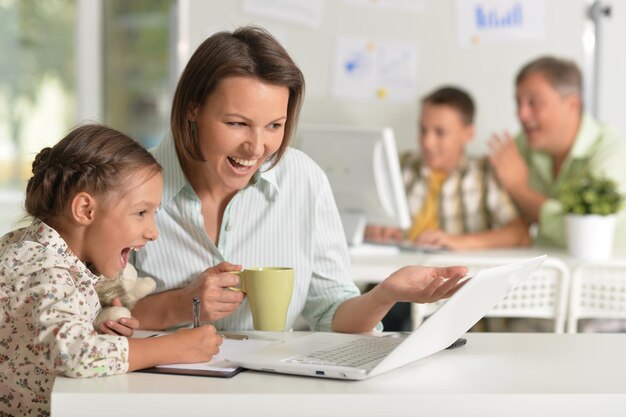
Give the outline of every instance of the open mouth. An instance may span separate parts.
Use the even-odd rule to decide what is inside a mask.
[[[121,251],[120,262],[121,260],[121,265],[123,269],[126,268],[126,267],[128,263],[128,259],[131,251],[135,251],[136,252],[140,250],[142,246],[135,246],[131,247],[125,248]]]
[[[238,172],[246,173],[253,167],[257,164],[258,159],[249,159],[251,160],[241,158],[231,157],[227,157],[228,160],[231,166]]]

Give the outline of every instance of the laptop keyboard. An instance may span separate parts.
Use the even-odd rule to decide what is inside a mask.
[[[383,358],[397,346],[404,341],[404,338],[384,337],[367,338],[357,339],[337,346],[331,349],[324,349],[287,359],[286,362],[304,364],[344,366],[354,367],[363,365]]]

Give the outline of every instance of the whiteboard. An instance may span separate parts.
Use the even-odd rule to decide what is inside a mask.
[[[364,0],[301,0],[303,5],[320,4],[320,13],[308,19],[290,20],[246,11],[246,0],[189,0],[189,49],[190,53],[208,36],[218,30],[231,30],[241,25],[254,24],[265,27],[280,40],[303,71],[306,81],[306,95],[300,122],[321,123],[353,124],[366,127],[389,126],[394,129],[400,151],[416,148],[419,98],[443,84],[459,85],[469,91],[477,103],[476,138],[468,149],[470,153],[484,153],[489,135],[506,130],[515,133],[519,128],[515,113],[514,78],[520,67],[530,60],[546,53],[571,58],[584,68],[583,37],[587,0],[539,0],[545,10],[544,31],[542,38],[462,47],[458,41],[456,0],[379,0],[375,2]],[[406,41],[415,44],[415,98],[404,102],[360,100],[333,97],[333,72],[336,40],[344,37],[370,38],[382,41]],[[618,46],[626,37],[626,23],[620,9],[626,0],[613,1],[613,16],[606,28],[604,55],[601,73],[603,82],[599,100],[600,116],[626,130],[625,106],[621,98],[626,94],[626,61]],[[288,5],[294,1],[257,0],[264,4]],[[395,3],[403,7],[376,7],[376,3],[387,5]],[[498,1],[486,0],[487,4]]]

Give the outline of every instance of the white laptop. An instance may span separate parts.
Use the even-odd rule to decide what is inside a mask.
[[[239,366],[250,369],[271,372],[341,379],[360,380],[391,370],[441,351],[454,343],[499,302],[522,280],[527,278],[546,259],[546,255],[480,271],[461,288],[419,327],[406,337],[395,334],[384,336],[319,332],[278,343],[256,351],[229,356],[228,360]]]

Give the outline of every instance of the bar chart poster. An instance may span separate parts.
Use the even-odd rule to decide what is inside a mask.
[[[545,0],[456,0],[458,43],[463,47],[473,47],[483,45],[509,43],[532,40],[537,41],[545,38]]]
[[[336,42],[335,59],[333,63],[333,97],[343,99],[351,99],[371,101],[386,101],[411,102],[415,101],[417,61],[416,53],[417,45],[411,41],[346,37],[338,37]]]

